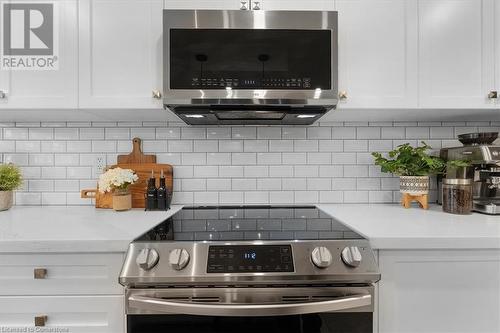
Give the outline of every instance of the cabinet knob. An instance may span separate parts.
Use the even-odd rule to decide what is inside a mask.
[[[153,98],[157,99],[161,99],[162,95],[162,93],[158,90],[153,90],[152,93]]]
[[[46,315],[36,315],[34,319],[34,323],[36,327],[41,327],[45,326],[46,323],[48,319],[48,316]]]
[[[1,90],[0,91],[0,99],[5,99],[7,96],[5,91]]]
[[[488,98],[491,99],[497,99],[498,97],[498,92],[496,91],[490,91],[488,94]]]
[[[260,2],[259,1],[255,1],[254,0],[252,9],[255,10],[259,10],[261,9],[260,4]]]
[[[240,6],[240,10],[247,10],[249,9],[248,4],[248,2],[246,1],[240,1],[241,5]]]
[[[343,91],[339,92],[339,97],[342,101],[343,100],[347,99],[347,93],[346,91]]]
[[[47,275],[47,269],[45,268],[35,268],[34,271],[34,279],[45,279]]]

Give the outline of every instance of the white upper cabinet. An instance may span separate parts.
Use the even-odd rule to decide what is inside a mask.
[[[417,51],[415,2],[410,0],[337,0],[336,4],[339,20],[339,108],[415,108],[417,104]]]
[[[233,10],[240,9],[241,2],[237,0],[165,0],[164,3],[165,9],[213,9],[217,10],[224,9],[228,10],[232,9]]]
[[[36,6],[40,3],[46,4],[46,1],[22,1],[9,1],[10,4],[25,4],[24,11],[30,11],[30,26],[35,27],[39,24],[37,19],[41,19],[40,24],[53,24],[52,34],[40,36],[32,32],[28,34],[22,30],[28,26],[23,17],[18,15],[21,10],[11,11],[5,14],[11,16],[11,34],[17,37],[11,40],[12,48],[21,49],[29,55],[12,57],[25,59],[24,65],[17,65],[16,69],[0,70],[0,101],[0,109],[18,108],[77,108],[78,104],[77,86],[78,80],[77,74],[78,62],[78,37],[77,0],[62,0],[53,2],[52,6],[39,11]],[[27,61],[35,61],[35,67]],[[18,59],[15,64],[21,64]],[[24,40],[23,36],[30,36]],[[28,6],[33,3],[33,7]],[[6,3],[2,2],[2,6]]]
[[[489,108],[494,107],[495,101],[488,98],[488,94],[491,90],[495,90],[495,41],[494,37],[495,21],[495,0],[417,0],[419,18],[418,23],[419,53],[419,75],[420,107],[427,108]]]
[[[334,10],[334,0],[261,0],[260,5],[261,9],[266,10]],[[251,2],[255,2],[254,0]]]
[[[497,2],[495,5],[495,34],[496,38],[495,45],[496,46],[495,53],[495,65],[496,72],[495,83],[495,88],[493,92],[496,92],[497,96],[496,101],[496,107],[500,109],[500,3]]]
[[[161,98],[153,98],[153,91],[162,92],[162,20],[163,0],[79,0],[80,34],[79,95],[81,108],[162,108]]]

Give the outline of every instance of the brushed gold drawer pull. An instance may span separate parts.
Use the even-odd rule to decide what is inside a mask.
[[[34,271],[34,279],[45,279],[47,275],[47,269],[45,268],[35,268]]]
[[[34,321],[36,327],[41,327],[45,326],[46,323],[48,319],[48,316],[46,315],[37,315],[39,316],[35,316]]]

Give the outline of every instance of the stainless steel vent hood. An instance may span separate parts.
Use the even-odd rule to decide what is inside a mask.
[[[337,103],[337,12],[302,11],[164,10],[164,105],[189,125],[305,125],[312,124],[327,112],[335,108]]]

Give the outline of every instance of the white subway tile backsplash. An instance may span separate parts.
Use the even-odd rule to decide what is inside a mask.
[[[67,148],[67,142],[65,141],[42,141],[41,144],[41,152],[48,153],[55,153],[66,152]]]
[[[195,140],[194,143],[194,152],[218,152],[218,141],[216,140]]]
[[[16,141],[16,147],[15,145],[16,152],[24,152],[31,153],[40,152],[41,148],[41,144],[40,141]]]
[[[215,166],[196,165],[193,169],[193,176],[199,178],[219,177],[219,167]]]
[[[305,153],[282,153],[282,163],[285,164],[289,164],[293,165],[300,164],[306,164],[307,160],[307,154]]]
[[[344,151],[347,152],[364,152],[368,151],[368,140],[344,140]]]
[[[168,140],[168,152],[192,152],[193,150],[193,143],[194,142],[190,141]]]
[[[157,137],[156,136],[155,128],[147,127],[144,127],[140,128],[131,128],[130,131],[130,138],[134,138],[138,137],[142,139],[143,140],[153,140]]]
[[[318,147],[319,145],[317,140],[295,140],[294,143],[294,151],[297,152],[316,152],[318,151]]]
[[[257,138],[260,139],[280,139],[282,134],[281,133],[281,128],[279,127],[258,127],[257,130]]]
[[[67,178],[66,167],[42,167],[41,172],[42,170],[42,178],[47,179],[63,179]]]
[[[256,128],[254,127],[233,127],[232,130],[232,138],[235,139],[255,139],[256,137]]]
[[[245,140],[244,143],[244,151],[247,152],[265,152],[269,151],[269,144],[267,140]]]
[[[256,153],[233,153],[232,156],[232,165],[253,165],[257,164],[257,157]]]
[[[428,139],[430,134],[430,131],[428,127],[407,127],[406,130],[406,138],[409,139]]]
[[[282,180],[279,178],[258,178],[257,181],[257,189],[259,190],[274,191],[278,191],[282,190]]]
[[[231,163],[231,153],[207,153],[207,165],[230,165]]]
[[[294,150],[294,144],[293,140],[270,140],[269,143],[269,151],[274,152],[293,152]]]
[[[357,127],[357,130],[356,135],[357,139],[380,139],[381,137],[381,129],[378,127]]]
[[[181,138],[184,139],[206,139],[206,129],[204,128],[190,127],[185,127],[181,128]]]
[[[54,139],[57,140],[78,140],[79,138],[79,129],[77,128],[55,128],[54,131]]]
[[[49,166],[54,165],[54,155],[50,154],[30,154],[29,157],[29,164],[35,166]]]
[[[235,152],[235,153],[243,151],[243,141],[239,140],[223,140],[219,141],[219,152]]]
[[[282,163],[282,157],[280,153],[257,153],[257,163],[260,165],[278,165]]]
[[[52,128],[29,128],[29,140],[52,140],[53,138],[53,132],[54,132]]]
[[[338,139],[342,140],[351,139],[355,139],[356,137],[356,128],[354,127],[332,127],[332,139]]]
[[[180,139],[180,128],[156,128],[156,139],[160,140],[169,139]]]
[[[330,139],[332,133],[331,128],[327,127],[311,127],[307,128],[307,138],[310,139]]]
[[[306,128],[300,127],[286,127],[282,128],[282,138],[285,139],[305,139],[306,137]]]
[[[191,127],[179,122],[67,122],[45,123],[0,123],[0,162],[20,164],[26,184],[16,194],[17,204],[70,205],[92,205],[94,201],[80,199],[79,189],[96,187],[94,164],[97,156],[103,156],[109,164],[115,164],[117,155],[129,153],[132,148],[131,139],[136,136],[143,140],[143,150],[149,154],[156,154],[158,163],[166,163],[174,165],[174,203],[187,204],[261,204],[391,202],[399,201],[399,178],[381,172],[380,167],[373,165],[372,151],[386,152],[406,142],[416,146],[422,139],[433,147],[433,154],[441,148],[461,145],[456,138],[456,134],[477,131],[499,131],[500,123],[478,122],[370,122],[344,123],[340,122],[318,123],[311,126],[284,126]],[[436,197],[435,182],[433,178],[431,200]],[[291,232],[303,232],[299,223],[288,226],[299,229]],[[268,237],[267,231],[260,236]]]
[[[10,141],[0,140],[0,152],[4,153],[15,152],[16,150],[16,142],[14,141]]]
[[[27,140],[28,138],[28,128],[4,128],[3,131],[3,139],[6,140]]]

